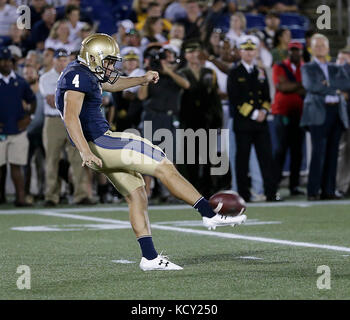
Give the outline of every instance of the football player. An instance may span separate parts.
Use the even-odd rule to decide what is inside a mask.
[[[82,164],[105,174],[114,186],[125,198],[129,207],[129,217],[134,232],[140,245],[142,255],[140,266],[141,270],[181,270],[182,268],[157,253],[153,244],[149,220],[147,212],[147,198],[142,174],[154,176],[164,184],[174,196],[184,201],[195,208],[202,215],[204,226],[215,230],[216,226],[237,225],[243,223],[246,219],[245,215],[233,217],[219,215],[214,212],[205,198],[186,180],[179,173],[160,148],[154,145],[148,140],[130,133],[112,132],[100,109],[102,97],[102,90],[113,92],[140,85],[145,86],[151,83],[157,83],[159,76],[156,71],[148,71],[144,76],[136,77],[121,77],[116,66],[117,62],[121,61],[118,44],[113,38],[105,34],[92,34],[83,40],[78,59],[70,63],[62,73],[58,81],[56,95],[56,105],[60,112],[70,138],[79,151],[82,159]]]

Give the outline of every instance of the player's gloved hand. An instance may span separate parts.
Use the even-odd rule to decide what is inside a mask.
[[[154,71],[147,71],[145,75],[143,76],[144,80],[143,86],[144,85],[148,85],[150,83],[157,83],[159,79],[159,75],[158,72]]]
[[[88,166],[91,167],[93,163],[97,165],[98,167],[102,168],[102,160],[94,155],[91,151],[87,152],[80,152],[81,157],[83,161],[82,164],[83,168],[84,166]]]

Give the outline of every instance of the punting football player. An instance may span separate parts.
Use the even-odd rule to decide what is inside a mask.
[[[147,209],[147,199],[142,174],[155,176],[165,185],[174,196],[184,201],[198,210],[202,217],[204,226],[213,229],[217,226],[236,225],[243,223],[246,219],[245,215],[235,216],[224,216],[215,213],[205,198],[186,180],[178,172],[172,162],[168,159],[161,149],[154,145],[148,140],[133,134],[111,131],[100,110],[102,95],[102,90],[113,92],[120,91],[130,87],[152,83],[157,83],[159,76],[156,71],[148,71],[144,76],[136,77],[121,77],[115,64],[121,60],[118,44],[113,38],[105,34],[92,34],[83,40],[78,59],[70,63],[62,73],[58,81],[56,95],[56,105],[60,112],[66,128],[72,141],[79,151],[82,159],[82,164],[106,175],[113,185],[125,198],[128,204],[130,221],[142,252],[142,258],[140,264],[141,270],[181,270],[181,267],[171,262],[165,257],[158,254],[153,244]]]

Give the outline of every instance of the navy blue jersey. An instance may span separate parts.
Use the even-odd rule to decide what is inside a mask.
[[[100,107],[102,102],[102,88],[96,76],[91,72],[89,68],[81,64],[77,61],[73,61],[63,71],[58,80],[56,94],[55,98],[56,102],[56,106],[63,116],[64,112],[64,95],[65,91],[70,90],[86,93],[84,99],[80,115],[79,117],[84,135],[87,141],[92,141],[101,136],[109,129],[109,125],[104,116]]]

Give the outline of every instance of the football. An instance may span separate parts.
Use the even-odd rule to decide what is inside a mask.
[[[218,192],[210,197],[209,202],[210,206],[212,207],[215,212],[222,215],[235,216],[242,214],[246,209],[246,204],[243,198],[236,192],[231,190],[223,191]]]

